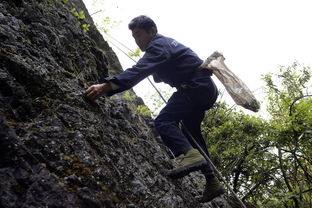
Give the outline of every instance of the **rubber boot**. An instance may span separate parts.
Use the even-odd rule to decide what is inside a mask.
[[[178,163],[178,167],[167,172],[167,176],[173,179],[177,179],[183,177],[187,175],[191,172],[200,170],[209,164],[207,162],[206,160],[200,153],[197,149],[193,149],[192,147],[186,154],[182,154],[176,158],[176,160]]]

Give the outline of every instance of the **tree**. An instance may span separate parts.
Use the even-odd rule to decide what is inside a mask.
[[[270,74],[262,76],[265,83],[268,103],[267,110],[270,115],[270,119],[266,120],[239,112],[224,103],[219,103],[211,110],[206,115],[203,125],[203,131],[206,137],[212,160],[227,180],[233,186],[233,190],[245,201],[250,203],[258,207],[283,207],[287,208],[312,207],[312,201],[311,193],[312,183],[311,177],[312,169],[312,99],[309,93],[309,87],[311,87],[311,72],[309,67],[302,66],[296,62],[288,67],[280,67],[280,73],[276,75]]]
[[[270,151],[273,142],[266,140],[267,122],[263,119],[243,113],[242,111],[237,111],[224,103],[218,103],[214,108],[207,112],[203,125],[203,131],[207,139],[207,143],[210,151],[213,162],[222,173],[226,180],[231,184],[233,189],[244,201],[248,201],[255,205],[258,202],[254,199],[259,199],[267,189],[269,189],[270,184],[268,182],[272,178],[271,176],[276,170],[277,163]]]
[[[276,76],[279,78],[279,85],[275,84],[272,74],[268,74],[263,77],[266,83],[268,98],[268,111],[271,116],[269,128],[268,139],[274,142],[275,148],[277,149],[279,173],[276,183],[278,182],[279,188],[276,192],[276,196],[285,207],[311,207],[312,203],[312,199],[311,195],[312,189],[312,179],[311,175],[312,169],[312,156],[311,152],[312,146],[312,136],[311,132],[312,126],[312,100],[309,94],[309,85],[311,85],[311,78],[312,74],[310,68],[296,62],[288,67],[280,67],[280,74]]]

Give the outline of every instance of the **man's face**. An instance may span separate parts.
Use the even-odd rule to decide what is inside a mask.
[[[145,51],[150,40],[154,37],[155,33],[153,30],[151,30],[148,32],[145,31],[145,30],[137,28],[134,28],[132,31],[132,35],[135,40],[136,44],[137,44],[141,51]]]

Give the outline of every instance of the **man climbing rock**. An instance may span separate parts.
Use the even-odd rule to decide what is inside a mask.
[[[202,171],[206,178],[206,185],[201,202],[205,202],[209,201],[225,192],[224,188],[219,182],[212,167],[200,153],[191,139],[184,129],[180,129],[178,121],[182,121],[184,125],[193,136],[197,142],[208,156],[208,150],[201,132],[201,123],[204,117],[205,111],[211,108],[217,99],[218,94],[216,86],[211,78],[212,74],[209,70],[198,68],[203,62],[192,50],[173,39],[160,35],[157,30],[157,27],[153,20],[146,16],[138,16],[131,21],[128,26],[136,43],[141,50],[145,52],[144,56],[131,68],[129,68],[117,76],[106,78],[103,83],[92,85],[85,91],[84,95],[89,99],[93,101],[103,95],[110,96],[131,88],[143,79],[152,74],[155,82],[164,82],[177,89],[170,98],[155,120],[155,126],[161,137],[164,143],[174,154],[178,163],[178,167],[168,171],[168,177],[175,179],[183,177],[194,171]]]

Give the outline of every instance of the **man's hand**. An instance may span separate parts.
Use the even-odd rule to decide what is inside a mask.
[[[96,84],[91,86],[84,92],[84,96],[86,96],[89,100],[94,101],[106,93],[110,92],[112,89],[111,84],[109,83],[104,83],[102,84]]]

